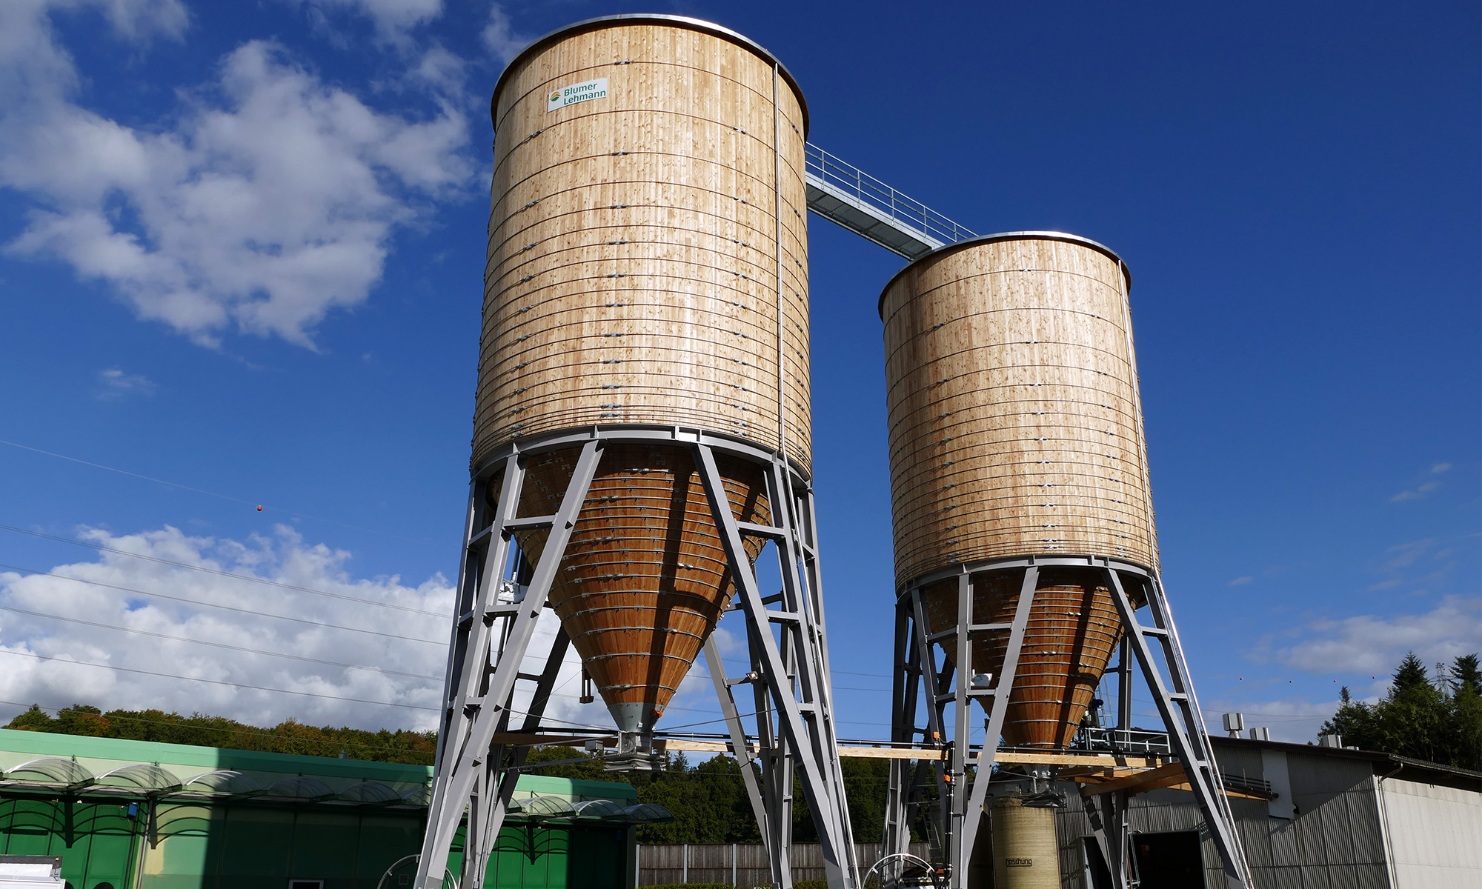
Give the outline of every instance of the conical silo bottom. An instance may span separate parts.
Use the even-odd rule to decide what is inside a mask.
[[[1111,594],[1099,572],[1074,568],[1047,568],[1040,571],[1002,732],[1003,743],[1006,747],[1061,750],[1069,746],[1121,637],[1121,624]],[[1024,573],[1022,569],[980,572],[971,578],[973,622],[1011,624],[1017,607]],[[949,628],[957,621],[957,580],[953,579],[927,586],[922,592],[927,619],[932,634]],[[1009,631],[996,631],[974,641],[971,651],[972,673],[1000,677],[1008,647]],[[947,657],[955,662],[955,652],[948,646]],[[986,708],[992,699],[980,698]]]
[[[548,598],[621,732],[649,733],[671,699],[734,593],[734,581],[709,502],[689,448],[659,445],[606,445]],[[563,450],[529,458],[520,506],[520,515],[550,515],[558,508],[580,452]],[[716,463],[735,517],[742,522],[771,523],[762,466],[716,454]],[[539,559],[549,532],[521,532],[518,541],[532,563]],[[754,538],[743,541],[749,561],[756,558],[764,543]]]

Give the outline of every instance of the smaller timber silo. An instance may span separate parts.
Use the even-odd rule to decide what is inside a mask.
[[[1025,562],[1044,556],[1112,559],[1156,571],[1157,554],[1127,293],[1131,278],[1116,253],[1090,240],[1052,231],[989,235],[938,250],[914,262],[891,280],[879,301],[885,331],[887,394],[897,586],[920,591],[929,632],[936,633],[959,622],[958,578],[966,572],[971,586],[971,623],[1005,625],[1015,614]],[[1060,749],[1070,743],[1121,635],[1121,624],[1100,571],[1062,564],[1040,570],[1002,735],[1008,747]],[[973,641],[970,673],[989,676],[1001,674],[1009,634],[1004,630]]]

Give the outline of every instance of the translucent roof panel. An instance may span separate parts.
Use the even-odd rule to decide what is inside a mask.
[[[373,781],[364,781],[348,787],[336,794],[335,800],[365,804],[398,804],[404,802],[404,797],[385,783]]]
[[[268,797],[306,801],[329,799],[335,797],[336,793],[334,789],[320,780],[311,777],[299,775],[282,779],[264,790],[263,796]]]
[[[624,808],[619,802],[609,799],[596,799],[578,803],[575,807],[576,815],[581,818],[623,820]]]
[[[263,789],[260,785],[240,771],[232,770],[216,770],[198,775],[184,783],[183,791],[216,795],[245,796],[255,794]]]
[[[565,799],[549,796],[537,796],[520,802],[519,812],[529,817],[574,817],[576,812],[571,803]],[[511,810],[515,811],[512,804]]]
[[[412,789],[404,795],[404,800],[407,804],[417,806],[430,806],[432,794],[432,790],[431,786],[426,785]]]
[[[623,808],[623,817],[630,822],[639,823],[670,821],[675,820],[672,812],[662,805],[650,803],[643,803]]]
[[[138,763],[114,769],[98,777],[96,784],[102,786],[142,790],[148,792],[168,792],[180,789],[182,783],[177,776],[155,764]]]
[[[44,785],[57,785],[73,787],[84,786],[93,782],[94,778],[91,772],[73,760],[55,757],[33,759],[25,762],[8,771],[5,776],[7,781],[20,783]]]

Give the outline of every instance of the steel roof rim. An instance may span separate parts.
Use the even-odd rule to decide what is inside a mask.
[[[911,261],[892,276],[883,288],[877,304],[877,312],[883,320],[884,298],[899,278],[916,265],[957,250],[981,244],[1013,240],[1054,240],[1077,244],[1091,248],[1116,261],[1121,269],[1129,292],[1131,287],[1130,269],[1120,255],[1105,245],[1086,237],[1067,232],[1048,230],[1024,230],[981,235],[934,249]]]
[[[628,13],[591,18],[566,25],[537,38],[514,55],[506,65],[495,86],[491,96],[490,110],[491,122],[495,120],[499,95],[510,74],[527,56],[563,37],[591,30],[614,23],[648,23],[675,25],[714,34],[752,51],[776,66],[782,77],[791,87],[798,100],[803,119],[803,138],[807,138],[810,121],[806,100],[798,81],[778,57],[754,40],[722,25],[695,17],[655,13]]]

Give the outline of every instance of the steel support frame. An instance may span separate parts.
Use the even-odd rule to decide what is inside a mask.
[[[1131,660],[1136,661],[1168,731],[1173,752],[1183,765],[1224,867],[1227,889],[1249,889],[1253,886],[1228,799],[1223,795],[1209,742],[1167,599],[1156,573],[1140,565],[1105,558],[1054,556],[994,560],[962,565],[919,578],[906,587],[898,598],[891,740],[898,744],[939,745],[942,755],[934,770],[941,785],[938,819],[944,837],[936,861],[951,868],[946,886],[964,889],[981,818],[1040,568],[1065,566],[1090,569],[1101,575],[1112,595],[1122,626],[1119,727],[1128,728]],[[1125,792],[1082,797],[1099,844],[1118,887],[1128,886],[1130,831]],[[923,769],[901,760],[892,765],[883,840],[885,855],[908,851],[910,821],[919,807]],[[972,610],[971,578],[981,572],[1022,571],[1021,594],[1011,623],[978,624]],[[957,585],[957,626],[930,633],[921,590],[954,577]],[[972,643],[987,633],[1010,634],[1001,676],[989,677],[977,688],[971,666]],[[975,750],[968,744],[971,699],[986,698],[988,717],[984,744]],[[1148,607],[1152,626],[1140,624],[1127,583]],[[953,715],[951,742],[945,738],[947,707]],[[923,694],[930,700],[920,715]],[[945,657],[949,645],[955,658]]]
[[[695,444],[695,460],[736,581],[736,608],[745,616],[751,669],[745,678],[753,686],[757,743],[763,781],[746,783],[767,849],[773,877],[778,886],[791,887],[789,857],[794,775],[799,778],[818,833],[829,887],[856,887],[858,872],[838,750],[832,703],[812,492],[803,477],[778,459],[770,460],[765,477],[773,524],[765,526],[737,521],[717,469],[713,445]],[[744,547],[743,536],[765,537],[775,543],[783,587],[776,596],[764,598]],[[746,737],[722,663],[718,655],[710,659],[712,674],[736,748]]]
[[[855,889],[858,876],[837,748],[828,665],[812,493],[805,477],[779,454],[729,437],[675,427],[597,427],[528,439],[494,457],[476,473],[470,497],[431,803],[415,883],[418,889],[441,887],[452,840],[467,813],[464,861],[459,886],[479,889],[525,757],[525,748],[492,743],[495,735],[509,731],[517,685],[531,686],[531,701],[518,731],[536,733],[570,641],[558,630],[548,651],[533,651],[534,630],[605,445],[640,442],[686,447],[693,455],[736,582],[735,608],[745,615],[751,670],[737,681],[728,680],[713,638],[704,648],[716,690],[779,888],[792,886],[788,857],[795,769],[818,828],[830,889]],[[579,447],[582,451],[555,515],[521,517],[516,512],[528,457],[544,451]],[[763,469],[773,516],[770,526],[736,520],[715,461],[715,453],[756,463]],[[784,586],[778,596],[763,598],[743,541],[750,535],[774,541]],[[514,582],[519,556],[516,531],[549,528],[546,545],[523,590]],[[732,692],[739,683],[753,686],[754,732],[748,732]],[[527,654],[543,655],[539,674],[520,671]],[[750,769],[753,761],[761,767],[760,782]]]

